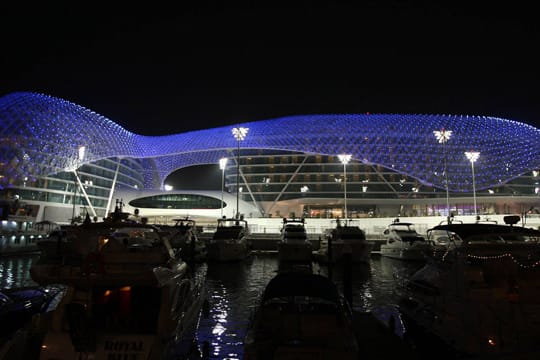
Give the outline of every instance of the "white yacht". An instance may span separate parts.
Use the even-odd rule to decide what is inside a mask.
[[[277,245],[279,264],[311,264],[313,248],[306,231],[305,224],[305,219],[291,218],[283,218],[283,224],[280,233],[280,239]]]
[[[380,252],[382,256],[401,260],[418,261],[426,261],[426,256],[430,255],[433,250],[433,245],[431,242],[427,242],[424,237],[417,233],[414,224],[407,222],[400,222],[397,218],[382,232],[386,242],[381,245]]]
[[[335,226],[325,231],[324,236],[321,242],[320,247],[314,254],[314,258],[318,261],[324,263],[332,263],[344,260],[346,255],[349,255],[352,262],[360,262],[367,263],[370,261],[371,255],[374,245],[367,240],[365,233],[360,227],[357,220],[347,219],[343,220],[335,219]]]
[[[242,217],[238,219],[234,218],[225,218],[218,219],[218,224],[215,232],[212,238],[207,245],[207,259],[210,261],[240,261],[248,258],[251,254],[251,249],[252,247],[248,237],[250,233],[247,220]]]

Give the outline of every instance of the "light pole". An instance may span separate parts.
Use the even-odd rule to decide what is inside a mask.
[[[344,177],[344,208],[345,214],[344,212],[345,225],[347,225],[346,219],[348,218],[347,203],[347,185],[346,170],[346,166],[349,162],[352,156],[353,155],[347,154],[339,154],[338,157],[340,161],[343,165]]]
[[[73,170],[74,174],[74,192],[72,201],[73,201],[72,219],[71,220],[73,225],[75,218],[76,198],[79,185],[78,184],[78,176],[77,171],[80,164],[84,159],[86,150],[86,148],[83,144],[83,146],[79,146],[78,151],[78,156]]]
[[[448,178],[447,173],[447,164],[446,147],[446,143],[450,138],[453,132],[444,128],[439,131],[433,131],[433,132],[439,143],[443,144],[444,167],[445,184],[446,194],[447,216],[447,220],[449,224],[451,222],[449,199]]]
[[[233,128],[232,133],[237,141],[237,163],[236,186],[236,218],[238,219],[240,214],[239,207],[239,186],[240,164],[240,142],[246,138],[249,128],[240,127],[238,128]]]
[[[476,192],[475,185],[475,179],[474,164],[475,162],[478,158],[480,154],[479,152],[472,151],[466,152],[465,153],[467,158],[471,163],[472,174],[473,194],[473,200],[474,212],[475,218],[477,215]]]
[[[221,188],[221,217],[223,217],[223,211],[224,203],[223,199],[224,187],[224,171],[225,171],[228,160],[227,158],[222,158],[219,160],[219,164],[221,171],[222,169]]]

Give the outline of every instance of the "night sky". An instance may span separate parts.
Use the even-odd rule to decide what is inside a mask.
[[[135,133],[146,135],[169,134],[291,115],[325,113],[423,113],[497,116],[540,126],[540,102],[537,95],[539,29],[534,5],[521,5],[519,1],[501,2],[470,2],[397,1],[291,1],[213,2],[156,2],[125,6],[100,6],[93,2],[70,2],[69,6],[52,2],[3,4],[0,11],[2,36],[0,96],[15,91],[35,91],[66,99],[97,112]]]

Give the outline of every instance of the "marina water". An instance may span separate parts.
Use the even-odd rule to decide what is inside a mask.
[[[242,359],[243,341],[250,318],[257,304],[258,298],[270,279],[276,275],[279,266],[276,253],[259,253],[242,262],[226,263],[213,262],[208,264],[206,286],[210,309],[208,317],[201,317],[198,334],[198,341],[202,351],[211,359]],[[369,264],[352,264],[350,276],[353,310],[370,312],[385,324],[392,325],[398,335],[402,334],[403,329],[400,323],[396,305],[397,299],[394,291],[399,282],[417,269],[421,264],[390,259],[373,254]],[[4,288],[11,288],[23,286],[36,285],[29,276],[29,270],[33,263],[39,259],[39,255],[19,255],[15,256],[0,257],[0,285]],[[313,262],[313,272],[332,277],[340,290],[345,292],[343,266],[335,265],[330,268]]]

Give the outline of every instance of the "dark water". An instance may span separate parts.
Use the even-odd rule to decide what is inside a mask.
[[[255,255],[250,261],[232,264],[216,263],[210,263],[208,267],[207,284],[208,293],[211,306],[210,317],[201,319],[199,331],[199,343],[209,342],[210,346],[210,359],[242,359],[243,341],[250,318],[256,306],[259,296],[270,279],[275,276],[278,268],[278,261],[275,255]],[[387,324],[391,316],[399,320],[394,289],[401,277],[406,277],[412,272],[419,267],[419,263],[408,263],[373,255],[369,264],[353,264],[351,273],[353,310],[370,312],[383,322]],[[330,270],[332,278],[340,290],[344,291],[343,270],[341,266],[335,266]],[[314,272],[328,276],[329,270],[326,266],[320,266],[314,262]],[[397,323],[396,332],[401,335],[403,331],[402,325]]]
[[[243,341],[249,321],[259,296],[270,279],[275,276],[278,268],[278,260],[275,254],[254,255],[250,260],[237,263],[209,263],[206,283],[210,309],[210,316],[201,318],[198,334],[198,341],[202,348],[205,343],[209,345],[209,358],[214,359],[242,359]],[[372,312],[383,323],[387,323],[392,315],[395,319],[399,319],[396,306],[396,296],[393,291],[401,278],[406,277],[419,267],[419,263],[409,263],[373,255],[369,264],[353,264],[351,272],[353,310]],[[0,287],[7,288],[35,285],[29,276],[29,270],[33,262],[37,261],[38,255],[0,257]],[[343,270],[341,266],[335,266],[329,271],[328,267],[313,263],[313,271],[327,276],[330,274],[340,290],[344,291]],[[396,332],[400,335],[403,330],[402,326],[398,321]]]
[[[29,276],[29,271],[33,263],[39,259],[39,255],[22,255],[20,256],[4,256],[0,257],[0,285],[2,289],[7,288],[13,288],[25,286],[31,286],[36,285]]]

